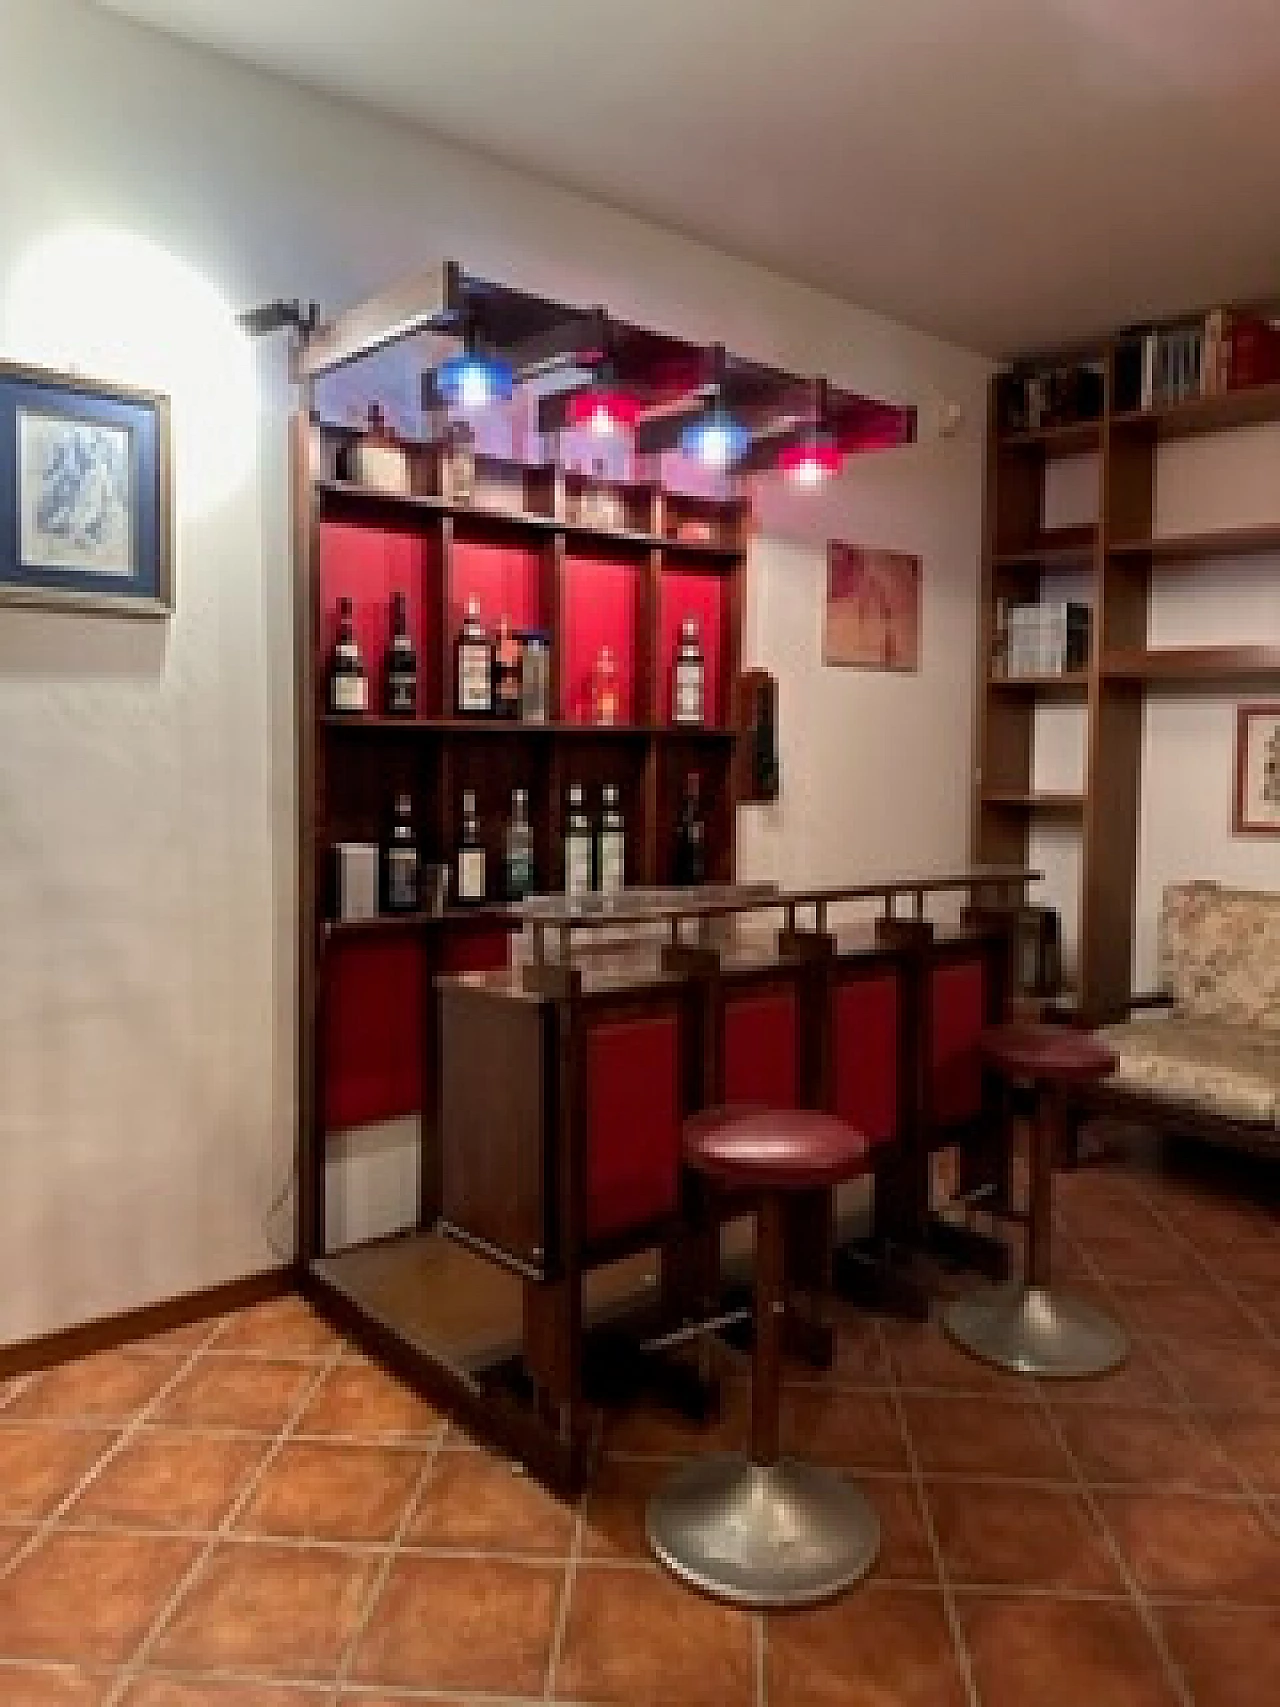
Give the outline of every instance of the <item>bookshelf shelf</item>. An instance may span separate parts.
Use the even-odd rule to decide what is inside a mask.
[[[1073,815],[1083,812],[1086,798],[1084,792],[1005,789],[985,789],[981,797],[984,805],[1004,811],[1016,811],[1034,813]]]
[[[1176,536],[1110,542],[1108,549],[1113,558],[1124,560],[1149,560],[1153,565],[1178,565],[1216,557],[1248,557],[1280,552],[1280,523],[1274,523]]]
[[[1048,454],[1061,456],[1087,453],[1098,449],[1101,445],[1102,425],[1101,420],[1085,420],[1019,433],[1002,434],[998,446],[1003,450],[1041,450]]]
[[[998,549],[993,556],[993,564],[1000,569],[1025,569],[1032,571],[1092,567],[1098,536],[1096,527],[1060,528],[1042,533],[1024,547],[1013,549]]]
[[[1141,410],[1126,411],[1111,416],[1111,429],[1124,435],[1149,434],[1158,439],[1172,439],[1213,431],[1280,420],[1280,383],[1238,389]]]
[[[1186,648],[1118,649],[1105,655],[1101,663],[1104,680],[1155,684],[1178,683],[1208,686],[1280,676],[1280,647],[1218,647]]]
[[[987,683],[993,693],[1019,693],[1059,697],[1077,697],[1088,693],[1089,673],[1083,669],[1051,673],[1032,673],[1021,675],[992,675]]]

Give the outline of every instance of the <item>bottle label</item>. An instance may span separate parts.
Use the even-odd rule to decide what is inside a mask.
[[[468,847],[459,849],[457,860],[457,896],[460,901],[483,901],[485,897],[485,849]]]
[[[410,849],[393,847],[387,853],[387,898],[390,909],[396,911],[411,911],[416,909],[418,904],[418,865],[416,852]]]
[[[416,709],[417,679],[415,673],[392,671],[387,678],[387,710],[392,715],[412,716]]]
[[[704,714],[704,672],[702,664],[698,661],[690,659],[685,661],[678,660],[675,667],[674,696],[674,720],[678,723],[702,723]]]
[[[566,837],[565,846],[565,891],[568,896],[575,897],[589,893],[592,886],[592,850],[590,837],[579,834]]]
[[[364,674],[335,673],[330,678],[330,704],[333,711],[345,713],[362,713],[366,711],[368,694],[367,679]]]
[[[600,889],[603,894],[614,894],[623,889],[625,882],[625,835],[620,830],[602,832],[599,839]]]
[[[489,652],[486,643],[464,643],[458,651],[458,679],[457,702],[459,712],[487,714],[491,709],[491,682]]]

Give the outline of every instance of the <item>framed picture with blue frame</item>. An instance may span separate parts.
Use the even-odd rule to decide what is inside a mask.
[[[0,601],[166,618],[173,610],[173,566],[170,401],[165,395],[0,361]]]

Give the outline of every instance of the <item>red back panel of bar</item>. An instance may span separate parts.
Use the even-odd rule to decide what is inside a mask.
[[[678,1029],[674,1015],[602,1023],[591,1028],[586,1047],[587,1089],[586,1208],[587,1238],[598,1239],[625,1232],[674,1211],[677,1206],[681,1131]]]
[[[897,1137],[899,1117],[900,986],[897,974],[887,973],[843,982],[835,988],[832,1020],[834,1061],[833,1112],[877,1144]]]
[[[561,664],[561,716],[571,722],[592,722],[594,672],[601,649],[608,645],[616,661],[618,685],[618,723],[636,722],[635,663],[640,565],[636,562],[622,562],[568,555],[564,562],[564,633]]]
[[[980,1112],[982,1096],[982,1074],[977,1042],[985,1023],[985,969],[981,958],[937,967],[930,975],[930,996],[932,1031],[931,1091],[934,1123],[946,1125],[971,1119]]]
[[[798,1058],[796,1001],[794,991],[776,991],[728,998],[726,1002],[724,1024],[724,1100],[728,1103],[758,1103],[768,1107],[796,1107]]]
[[[326,982],[322,1036],[324,1120],[327,1130],[338,1130],[415,1112],[423,1107],[423,1007],[426,964],[422,943],[411,939],[364,938],[330,950],[325,959]]]
[[[722,672],[721,655],[723,603],[727,591],[721,575],[668,569],[662,571],[659,594],[658,689],[658,717],[664,721],[671,721],[673,700],[673,668],[683,620],[687,615],[697,618],[704,657],[706,722],[710,726],[721,726],[727,721],[722,696]]]
[[[478,922],[473,926],[460,921],[448,927],[439,948],[437,970],[446,973],[502,969],[508,964],[510,932],[506,927],[488,922]]]
[[[319,568],[322,620],[322,646],[326,657],[337,635],[339,600],[345,596],[353,600],[353,624],[369,677],[371,711],[382,707],[384,659],[391,630],[392,593],[400,591],[406,594],[409,627],[423,668],[436,652],[427,632],[424,591],[428,544],[421,535],[344,521],[324,520],[319,533]],[[429,677],[423,687],[429,693]]]
[[[505,613],[515,630],[541,627],[539,554],[536,549],[516,544],[455,537],[452,554],[452,582],[450,590],[450,632],[457,633],[472,595],[478,600],[482,620],[490,633],[494,633]]]

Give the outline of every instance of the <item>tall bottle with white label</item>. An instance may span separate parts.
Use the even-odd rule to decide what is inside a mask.
[[[513,791],[511,815],[506,826],[504,838],[504,891],[508,901],[522,901],[532,892],[534,885],[534,854],[532,829],[529,821],[526,789],[517,788]]]
[[[705,660],[696,617],[686,616],[682,622],[679,644],[673,667],[673,722],[682,725],[702,725],[705,719]]]
[[[461,905],[481,905],[487,897],[486,851],[479,834],[474,790],[464,790],[462,798],[462,820],[454,861],[454,892],[457,903]]]
[[[613,784],[604,784],[602,791],[602,808],[596,838],[596,864],[597,886],[603,894],[617,894],[625,886],[625,824],[619,804],[617,787]]]
[[[565,895],[571,900],[580,898],[591,891],[593,884],[593,833],[591,823],[584,806],[582,786],[575,782],[568,790],[568,806],[563,839]]]
[[[465,618],[455,643],[455,713],[462,717],[489,716],[493,710],[492,649],[481,619],[478,601],[473,595],[468,602]]]
[[[419,906],[419,856],[416,836],[413,825],[411,801],[408,794],[401,793],[396,797],[390,829],[382,851],[382,910],[391,913],[415,912]]]
[[[328,712],[338,715],[360,715],[368,710],[368,678],[359,646],[354,633],[352,600],[345,596],[340,599],[338,632],[329,658],[326,689],[326,705]]]

